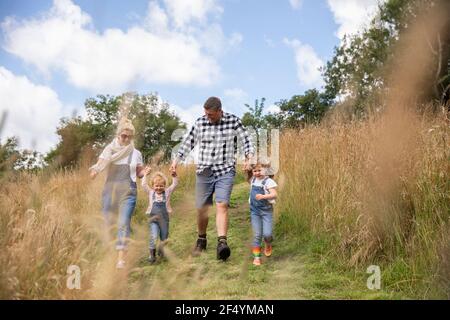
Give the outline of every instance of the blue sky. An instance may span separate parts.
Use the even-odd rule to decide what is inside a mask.
[[[321,88],[322,82],[318,68],[331,58],[335,46],[339,44],[344,33],[356,33],[376,10],[377,0],[137,0],[130,1],[112,0],[1,0],[0,5],[0,111],[8,111],[5,127],[0,132],[0,139],[16,134],[20,139],[21,147],[47,151],[58,141],[54,131],[61,117],[83,113],[85,99],[100,94],[120,94],[126,91],[136,91],[141,94],[157,92],[183,120],[189,123],[202,113],[202,105],[207,97],[214,95],[222,98],[224,109],[240,116],[245,112],[244,103],[254,104],[254,100],[265,96],[267,111],[276,111],[275,103],[311,88]]]

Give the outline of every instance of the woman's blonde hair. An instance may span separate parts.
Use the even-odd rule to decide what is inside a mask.
[[[126,118],[124,118],[119,121],[119,122],[117,130],[117,135],[121,134],[122,131],[127,130],[131,131],[134,136],[135,134],[135,128],[132,123],[132,121]]]

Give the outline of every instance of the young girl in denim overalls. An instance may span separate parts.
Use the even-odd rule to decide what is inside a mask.
[[[146,212],[149,217],[149,229],[150,233],[149,248],[150,253],[148,261],[152,264],[156,262],[156,244],[159,237],[160,243],[158,252],[159,256],[163,257],[163,246],[169,235],[169,215],[172,211],[170,204],[170,197],[178,182],[178,180],[175,173],[172,173],[173,181],[170,187],[166,188],[167,178],[161,173],[155,173],[151,180],[151,188],[147,185],[146,175],[151,171],[150,167],[146,167],[144,171],[144,177],[142,181],[142,185],[144,189],[148,194],[149,198],[149,206]]]
[[[251,185],[250,198],[249,198],[251,218],[252,227],[254,236],[252,246],[253,264],[257,266],[261,265],[261,244],[263,239],[265,244],[264,253],[268,258],[272,253],[272,244],[273,238],[272,234],[273,212],[273,205],[277,196],[276,188],[277,186],[276,182],[266,175],[268,166],[264,166],[260,163],[253,165],[249,181]]]

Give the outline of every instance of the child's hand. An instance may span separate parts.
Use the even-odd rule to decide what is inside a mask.
[[[172,170],[170,170],[170,173],[172,177],[177,177],[177,175],[176,171]]]
[[[262,194],[257,194],[255,197],[256,200],[263,200],[264,199],[264,195]]]
[[[149,174],[151,171],[151,167],[150,166],[146,166],[144,169],[144,174],[145,176]]]
[[[95,179],[96,175],[97,177],[98,172],[94,170],[91,170],[90,173],[90,177],[91,179]]]

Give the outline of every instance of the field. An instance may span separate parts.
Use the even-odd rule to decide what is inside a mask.
[[[449,220],[450,214],[449,143],[450,131],[444,115],[431,119],[412,114],[397,119],[375,116],[369,120],[340,124],[333,119],[321,125],[283,133],[280,140],[280,170],[275,177],[279,184],[279,197],[275,212],[275,234],[274,255],[264,260],[259,269],[251,264],[250,246],[251,234],[248,205],[248,185],[241,173],[237,176],[231,202],[229,238],[233,256],[225,263],[215,260],[215,221],[213,211],[210,216],[208,251],[195,259],[190,254],[196,238],[196,218],[193,189],[195,178],[193,167],[181,167],[179,172],[181,183],[174,195],[174,207],[166,260],[150,266],[146,260],[148,235],[145,211],[148,200],[141,190],[132,224],[132,241],[126,270],[115,270],[114,240],[105,229],[100,211],[100,202],[104,176],[91,181],[85,167],[65,171],[11,174],[5,177],[1,185],[0,203],[2,210],[0,217],[0,299],[331,299],[372,299],[449,298]],[[369,290],[366,284],[369,274],[365,272],[370,265],[378,265],[381,271],[381,289]],[[79,266],[81,273],[81,289],[68,289],[69,265]]]

